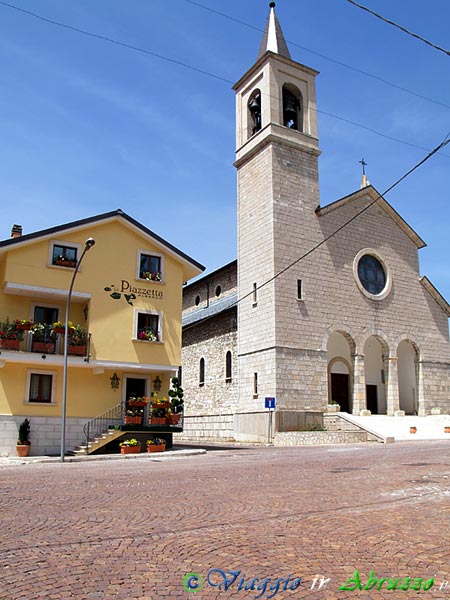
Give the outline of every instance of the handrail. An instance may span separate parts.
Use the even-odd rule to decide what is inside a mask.
[[[105,432],[112,421],[121,420],[122,416],[122,403],[119,403],[85,423],[83,430],[86,442],[86,454],[88,454],[89,448],[89,443],[104,432]]]

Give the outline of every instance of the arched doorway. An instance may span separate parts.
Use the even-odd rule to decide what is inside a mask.
[[[340,405],[341,411],[351,413],[352,411],[352,395],[351,358],[353,342],[349,335],[335,330],[329,337],[327,343],[328,365],[328,394],[329,402],[335,402]]]
[[[412,415],[418,413],[418,363],[419,355],[416,346],[411,342],[407,340],[403,340],[399,345],[397,350],[398,362],[398,372],[399,400],[400,410],[404,410],[406,414]]]
[[[387,410],[385,376],[385,360],[388,355],[388,349],[384,341],[375,336],[370,336],[364,344],[365,384],[366,382],[366,404],[367,408],[373,414],[386,414]]]

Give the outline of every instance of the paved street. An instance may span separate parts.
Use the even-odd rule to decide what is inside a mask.
[[[444,580],[450,580],[450,443],[436,441],[387,445],[334,446],[317,448],[231,448],[185,458],[114,461],[65,464],[41,464],[0,467],[1,521],[1,600],[46,598],[50,600],[81,599],[156,600],[170,598],[210,599],[289,598],[345,599],[356,598],[450,598],[450,588],[438,590]],[[424,579],[412,585],[422,586],[431,578],[436,579],[430,591],[403,590],[398,587],[407,576]],[[310,589],[316,575],[330,578],[328,589]],[[396,591],[387,590],[381,579],[400,578]],[[184,579],[186,587],[198,585],[203,590],[188,594],[181,581],[187,573],[199,574]],[[231,570],[241,571],[227,590],[218,588],[222,580],[232,581]],[[361,586],[373,589],[338,590],[357,586],[357,578],[346,584],[358,569]]]

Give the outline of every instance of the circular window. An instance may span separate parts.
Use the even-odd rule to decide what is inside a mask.
[[[216,297],[219,297],[221,295],[222,289],[220,285],[219,284],[216,288],[215,293]]]
[[[383,265],[375,256],[366,254],[361,257],[358,263],[358,276],[361,283],[365,290],[371,294],[378,295],[385,289],[387,280],[386,272]]]
[[[195,299],[195,304],[197,307],[200,303],[200,297],[198,294]]]

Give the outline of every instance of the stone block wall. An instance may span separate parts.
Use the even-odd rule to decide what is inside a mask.
[[[173,434],[173,439],[174,443],[181,443],[184,441],[193,441],[197,442],[206,441],[230,441],[234,440],[234,417],[232,413],[226,414],[210,414],[204,415],[200,414],[193,416],[184,416],[184,429],[183,433],[177,433]]]
[[[274,446],[281,446],[326,445],[331,444],[356,443],[367,442],[367,432],[336,431],[334,432],[322,431],[316,431],[314,432],[299,432],[277,433],[274,437]]]
[[[450,363],[426,362],[422,362],[422,368],[424,392],[424,405],[425,411],[422,411],[421,414],[430,414],[433,407],[437,407],[441,408],[443,413],[450,413]]]
[[[183,288],[183,314],[189,314],[195,311],[204,309],[214,304],[217,300],[221,300],[232,294],[236,293],[237,285],[237,261],[233,261],[223,267]],[[220,294],[217,294],[218,288],[220,286]],[[198,304],[195,303],[198,299]]]
[[[185,394],[185,417],[189,418],[197,415],[212,415],[234,413],[237,408],[238,368],[236,343],[236,307],[196,325],[183,329],[183,344],[182,355],[183,375],[182,384]],[[232,374],[231,381],[226,381],[226,355],[229,350],[232,354]],[[200,386],[199,377],[199,367],[201,358],[205,359],[205,375],[204,384]]]
[[[36,456],[59,455],[61,443],[61,420],[57,418],[47,417],[28,417],[30,421],[31,441],[31,447],[30,456]],[[16,416],[0,415],[0,456],[16,456],[16,445],[18,429],[19,425],[27,416]],[[66,423],[66,429],[65,442],[66,452],[71,451],[77,446],[84,442],[84,438],[83,427],[88,419],[76,418],[67,418]]]

